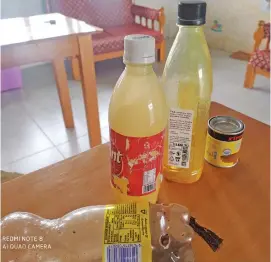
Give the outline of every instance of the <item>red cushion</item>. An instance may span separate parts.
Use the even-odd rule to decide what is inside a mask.
[[[103,32],[99,37],[99,34],[93,36],[93,51],[95,55],[107,53],[116,51],[120,51],[124,49],[124,41],[123,36],[113,36],[106,32]]]
[[[270,50],[259,50],[254,53],[253,53],[249,62],[252,66],[260,68],[266,71],[270,72]]]
[[[118,27],[107,27],[104,32],[96,34],[93,35],[93,45],[94,53],[95,55],[100,54],[124,50],[124,38],[126,35],[133,34],[146,34],[155,37],[157,43],[161,42],[164,38],[161,34],[161,33],[157,31],[151,30],[143,26],[136,24],[129,24],[131,25],[127,25]]]
[[[264,37],[266,38],[270,38],[270,23],[265,23],[264,26]]]
[[[133,34],[142,34],[149,35],[153,36],[156,40],[157,43],[161,42],[164,38],[164,36],[158,31],[152,30],[141,25],[137,24],[129,24],[131,25],[126,25],[118,27],[108,27],[104,30],[114,36],[123,36],[123,39],[126,35]]]
[[[133,23],[134,18],[131,11],[132,5],[132,0],[49,0],[50,12],[59,12],[67,16],[75,18],[83,21],[89,24],[92,24],[102,28],[106,26],[118,26]]]
[[[95,25],[96,19],[96,17],[91,13],[93,13],[92,9],[93,9],[91,5],[89,0],[82,0],[78,1],[70,0],[48,0],[50,12],[58,12],[66,16],[81,20],[89,24]]]
[[[99,33],[99,32],[92,35],[92,40],[95,41],[106,38],[112,36],[110,34],[104,31],[102,32]]]
[[[119,26],[132,23],[134,19],[131,10],[132,4],[132,0],[88,0],[90,6],[91,12],[88,16],[94,16],[95,18],[95,25],[103,28],[107,26]]]

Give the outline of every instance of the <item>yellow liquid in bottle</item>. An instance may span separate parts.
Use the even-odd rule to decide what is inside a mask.
[[[206,139],[207,123],[208,122],[212,88],[212,72],[210,55],[204,34],[202,26],[180,26],[179,31],[169,55],[165,67],[162,81],[166,96],[169,109],[184,110],[189,110],[192,114],[192,129],[188,154],[187,167],[185,168],[177,164],[170,164],[169,161],[172,151],[169,145],[169,129],[168,127],[165,139],[164,164],[163,175],[169,180],[181,183],[192,183],[198,180],[202,173],[204,162],[204,155]]]
[[[109,127],[121,135],[140,138],[141,137],[149,137],[157,134],[163,131],[166,127],[168,114],[164,92],[154,72],[151,64],[141,65],[127,64],[126,68],[117,83],[110,101],[109,112]],[[157,177],[156,184],[156,191],[145,196],[131,196],[121,193],[119,190],[112,186],[117,202],[129,202],[148,201],[152,203],[156,203],[161,181],[161,174]]]

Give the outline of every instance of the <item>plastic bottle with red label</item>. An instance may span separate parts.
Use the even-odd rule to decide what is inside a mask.
[[[109,111],[110,140],[111,146],[111,185],[118,202],[145,201],[156,203],[162,177],[162,165],[165,129],[167,124],[167,119],[168,113],[165,96],[158,79],[153,70],[152,64],[155,62],[155,38],[145,35],[130,35],[125,37],[124,42],[124,62],[126,66],[116,85],[110,102]]]

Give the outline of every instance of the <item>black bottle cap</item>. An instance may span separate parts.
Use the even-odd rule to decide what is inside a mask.
[[[207,6],[206,2],[202,1],[182,1],[179,3],[178,10],[178,20],[177,24],[180,25],[201,25],[205,24],[206,10],[206,6]]]

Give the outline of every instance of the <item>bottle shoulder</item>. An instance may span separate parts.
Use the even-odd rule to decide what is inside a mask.
[[[109,124],[115,131],[124,134],[130,134],[130,136],[144,136],[153,135],[160,132],[165,128],[167,121],[167,114],[168,114],[165,94],[157,78],[145,79],[124,78],[116,86],[110,101],[109,110]]]
[[[200,43],[195,43],[191,45],[184,45],[175,40],[176,41],[173,45],[172,49],[171,49],[166,62],[163,73],[162,80],[170,80],[177,77],[182,78],[199,78],[202,76],[206,78],[212,78],[212,67],[211,56],[206,42]]]
[[[185,68],[189,68],[189,70],[196,68],[201,65],[207,69],[211,68],[211,58],[209,49],[203,32],[201,29],[200,33],[194,33],[188,30],[183,33],[181,29],[177,35],[170,51],[165,65],[165,71],[169,70],[175,66],[177,70],[179,67],[181,70],[185,70]]]
[[[140,76],[124,75],[117,83],[114,89],[111,100],[112,103],[117,103],[121,105],[123,104],[130,103],[139,104],[145,101],[155,100],[159,100],[163,99],[164,95],[161,84],[156,75],[152,74],[153,75]]]

